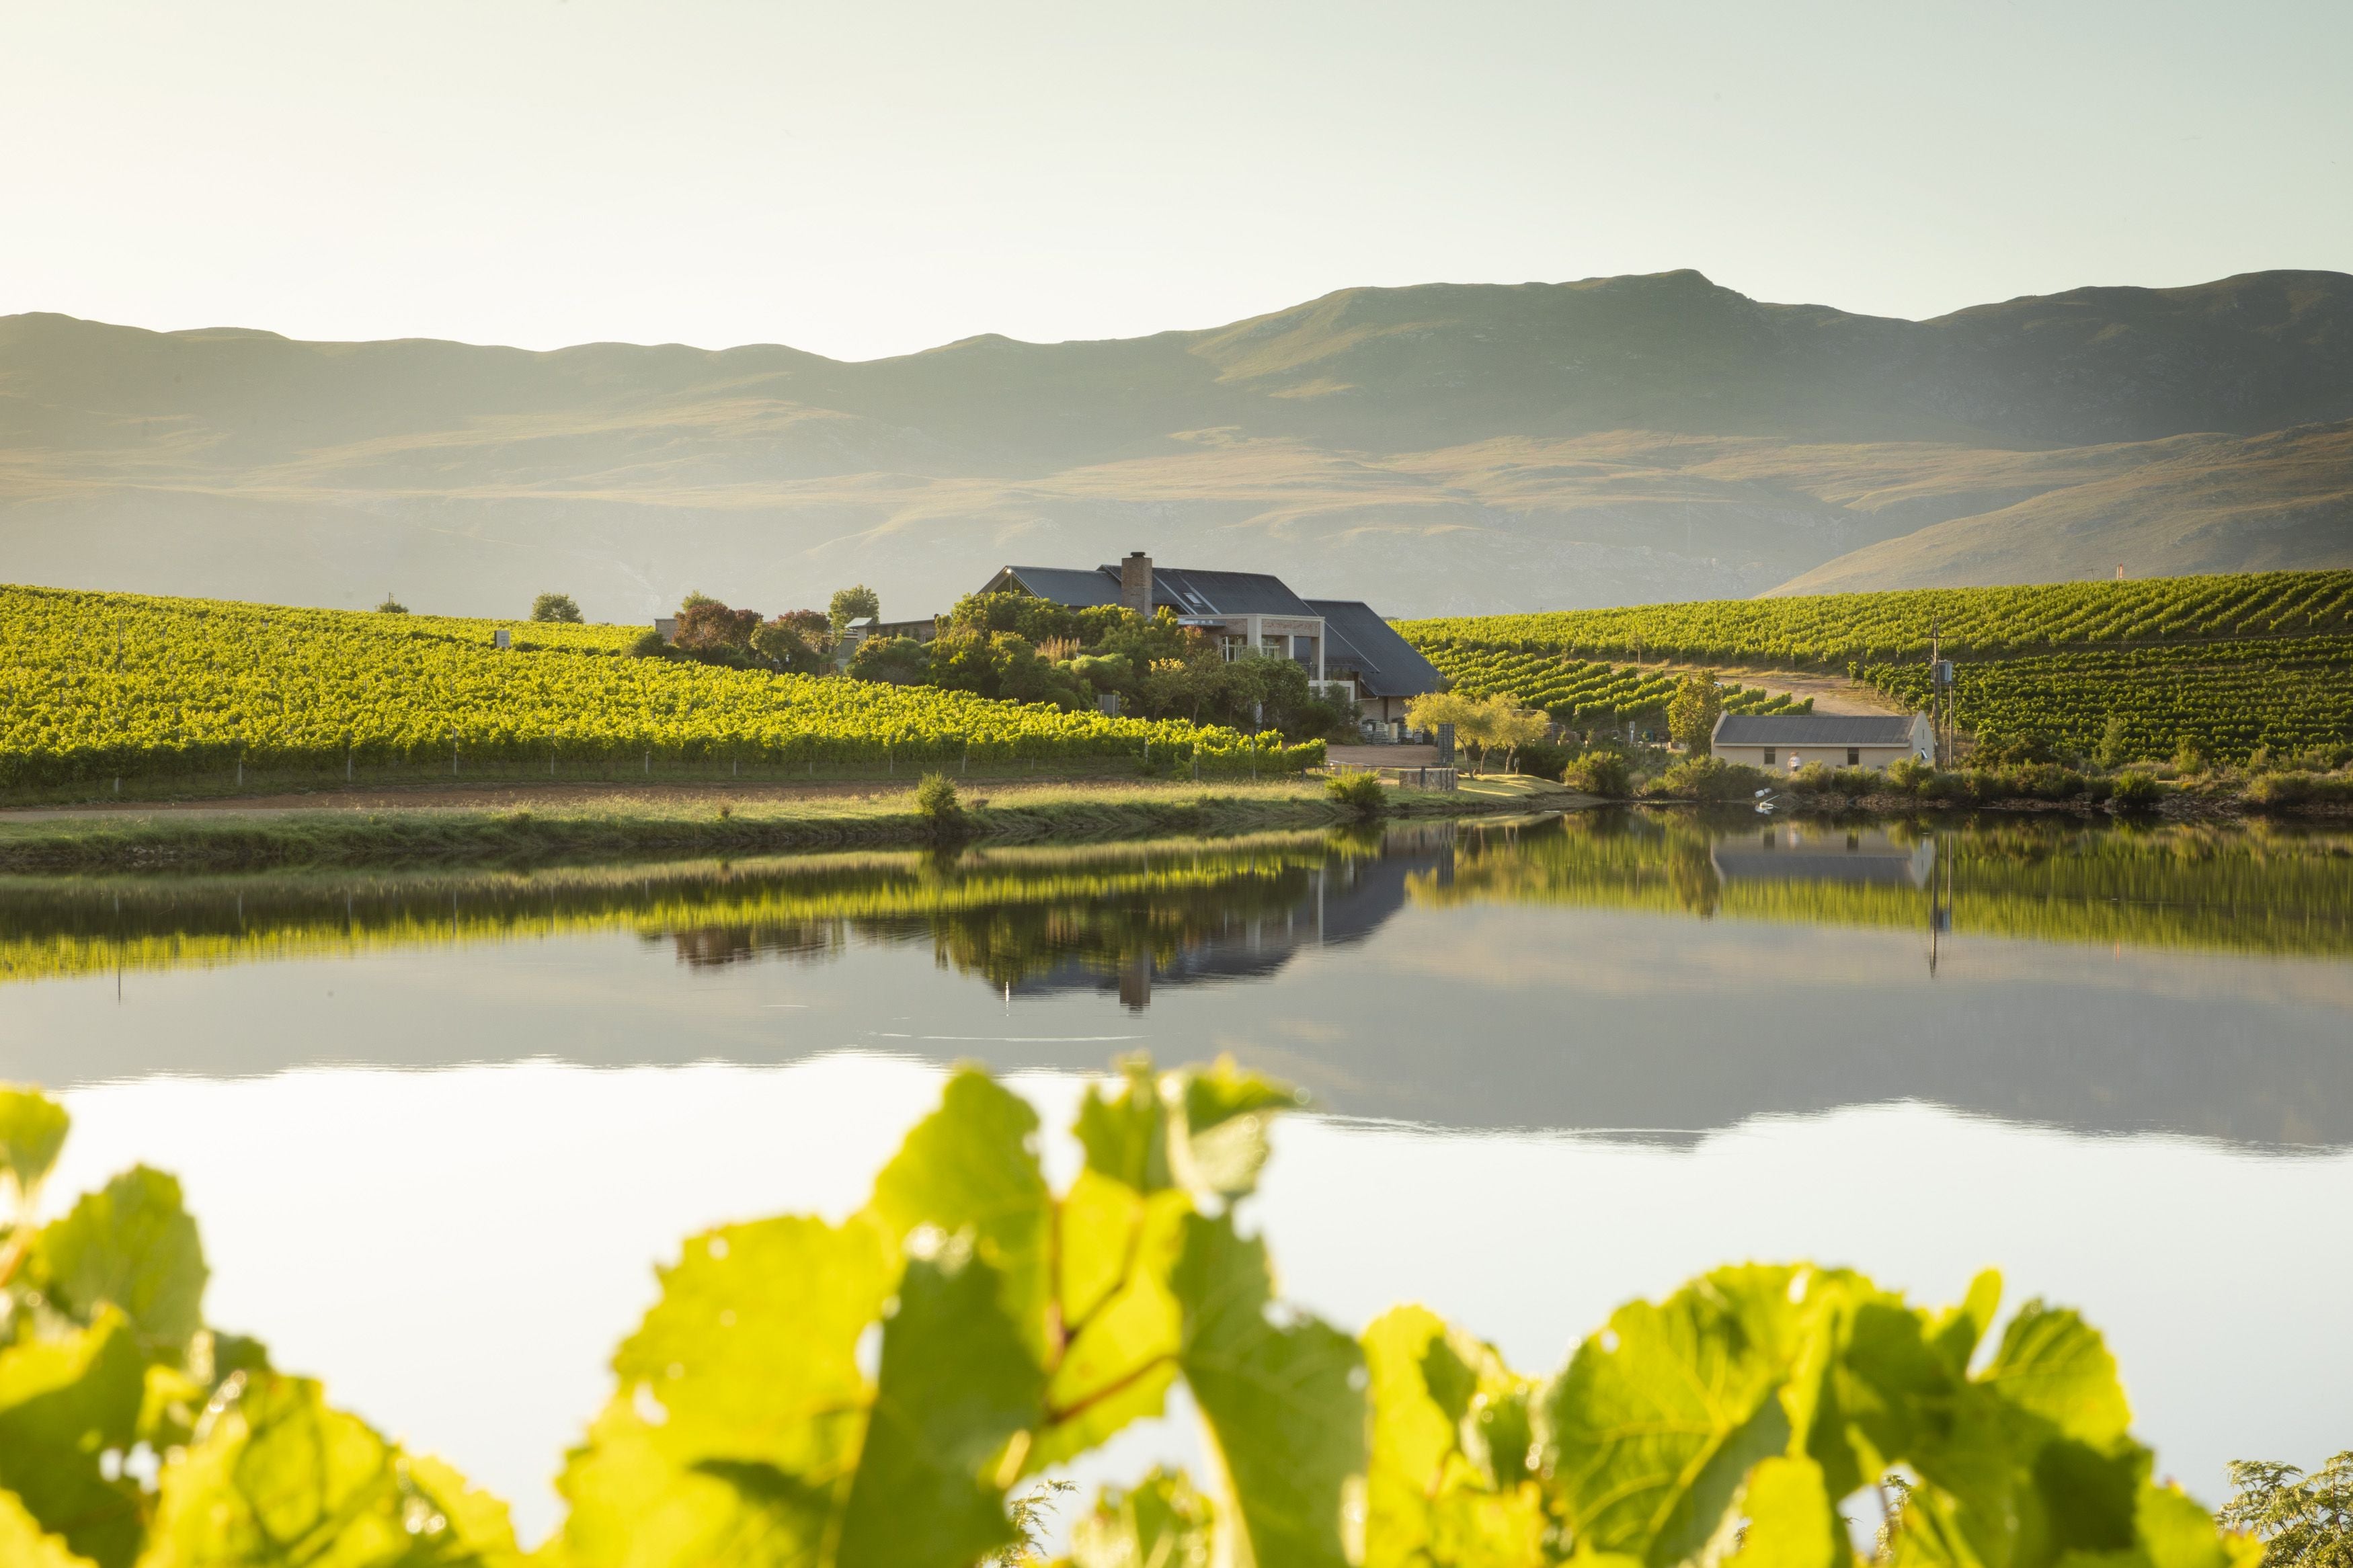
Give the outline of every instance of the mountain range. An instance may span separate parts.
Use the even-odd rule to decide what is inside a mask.
[[[1392,615],[1552,608],[1749,594],[2353,564],[2353,276],[2273,270],[2177,289],[2094,288],[1980,306],[1921,322],[1758,301],[1685,271],[1566,283],[1355,289],[1222,328],[1044,346],[983,335],[910,356],[849,363],[783,347],[592,344],[545,353],[419,340],[331,344],[237,328],[161,332],[37,313],[0,318],[0,580],[360,606],[391,591],[419,611],[512,615],[542,588],[573,592],[594,619],[639,620],[693,589],[773,612],[812,604],[853,580],[880,588],[888,616],[931,613],[1008,563],[1089,566],[1141,548],[1174,564],[1277,571],[1317,596],[1365,597]]]

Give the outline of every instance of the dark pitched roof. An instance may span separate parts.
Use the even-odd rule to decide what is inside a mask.
[[[1368,693],[1378,697],[1414,696],[1440,689],[1444,681],[1439,671],[1368,605],[1354,601],[1308,601],[1313,612],[1324,619],[1328,641],[1325,650],[1326,668],[1353,668]]]
[[[1317,613],[1279,578],[1266,574],[1155,567],[1155,605],[1167,604],[1179,614],[1313,616]],[[1118,568],[1103,568],[1116,584]]]
[[[1033,595],[1074,608],[1120,604],[1120,582],[1116,569],[1110,569],[1108,576],[1103,569],[1092,570],[1024,566],[1008,566],[998,575],[1012,574]]]
[[[1154,572],[1153,607],[1166,606],[1181,616],[1278,615],[1308,617],[1317,613],[1278,577],[1263,574],[1158,567]],[[1074,608],[1120,604],[1121,568],[1113,563],[1091,570],[1008,565],[998,575],[1010,574],[1034,595]]]
[[[1902,746],[1913,743],[1915,716],[1810,714],[1725,715],[1719,719],[1713,734],[1714,744],[1789,746]]]

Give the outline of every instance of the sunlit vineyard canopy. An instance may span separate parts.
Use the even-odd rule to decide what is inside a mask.
[[[2265,748],[2275,754],[2331,753],[2353,742],[2353,572],[2330,571],[1702,602],[1573,612],[1411,621],[1400,628],[1464,691],[1505,691],[1570,723],[1662,709],[1678,679],[1671,667],[1840,671],[1917,711],[1928,705],[1930,643],[1957,664],[1956,718],[1978,741],[2036,738],[2058,752],[2115,763],[2171,757],[2186,743],[2218,760],[2239,762]],[[1781,712],[1800,704],[1736,685],[1725,702],[1726,712]],[[1611,658],[1656,661],[1630,668],[1612,667]]]
[[[117,773],[162,774],[254,767],[421,765],[579,770],[633,763],[722,763],[874,770],[1016,761],[1051,764],[1143,762],[1148,750],[1225,766],[1296,767],[1321,755],[1320,745],[1289,748],[1225,729],[986,700],[969,693],[623,657],[643,628],[445,619],[20,587],[0,587],[0,784],[51,784]],[[498,630],[510,633],[511,650],[493,647]]]

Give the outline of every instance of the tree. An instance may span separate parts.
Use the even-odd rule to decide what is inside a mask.
[[[2271,1462],[2232,1461],[2228,1468],[2235,1494],[2218,1514],[2224,1525],[2251,1531],[2264,1542],[2263,1568],[2353,1568],[2353,1450],[2333,1455],[2319,1470],[2308,1476],[2295,1467]]]
[[[585,618],[576,602],[568,594],[547,592],[537,595],[533,604],[530,617],[533,622],[579,624]]]
[[[922,643],[910,637],[869,640],[860,645],[847,671],[853,679],[901,685],[919,685],[933,680],[934,651],[939,645]]]
[[[839,589],[831,595],[828,613],[831,627],[838,634],[854,619],[864,617],[881,618],[879,596],[874,590],[862,584]]]
[[[388,592],[385,598],[376,607],[376,612],[381,614],[406,615],[409,614],[407,607],[399,602]]]
[[[813,675],[824,673],[830,666],[829,649],[832,640],[824,617],[814,612],[799,612],[770,620],[753,631],[748,641],[752,650],[775,667],[789,673]],[[800,617],[814,616],[819,629],[812,633]]]
[[[1711,671],[1683,677],[1667,707],[1667,722],[1670,737],[1695,753],[1708,747],[1716,722],[1723,710],[1723,693]]]
[[[1521,709],[1502,694],[1475,700],[1456,692],[1430,693],[1410,700],[1407,712],[1408,723],[1418,729],[1434,729],[1440,723],[1452,723],[1458,742],[1473,747],[1481,768],[1493,749],[1513,750],[1522,743],[1544,738],[1549,728],[1549,717],[1541,710]]]
[[[760,627],[762,618],[755,609],[734,609],[709,596],[693,593],[681,605],[673,645],[682,651],[696,654],[726,653],[750,655],[754,633]]]

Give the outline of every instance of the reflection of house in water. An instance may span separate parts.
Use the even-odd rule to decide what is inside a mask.
[[[1133,1011],[1148,1006],[1155,985],[1186,985],[1269,977],[1302,951],[1362,942],[1406,905],[1408,880],[1417,878],[1448,883],[1452,879],[1454,849],[1451,824],[1421,831],[1392,830],[1377,854],[1354,857],[1335,855],[1309,871],[1302,898],[1282,912],[1240,910],[1212,924],[1189,923],[1172,952],[1136,947],[1120,955],[1115,973],[1106,973],[1100,958],[1075,954],[1008,987],[1008,995],[1033,996],[1082,991],[1113,992]]]
[[[1935,846],[1929,838],[1905,844],[1881,829],[1820,830],[1796,824],[1778,823],[1748,835],[1727,836],[1715,842],[1710,855],[1719,881],[1834,882],[1927,889],[1935,863]]]

